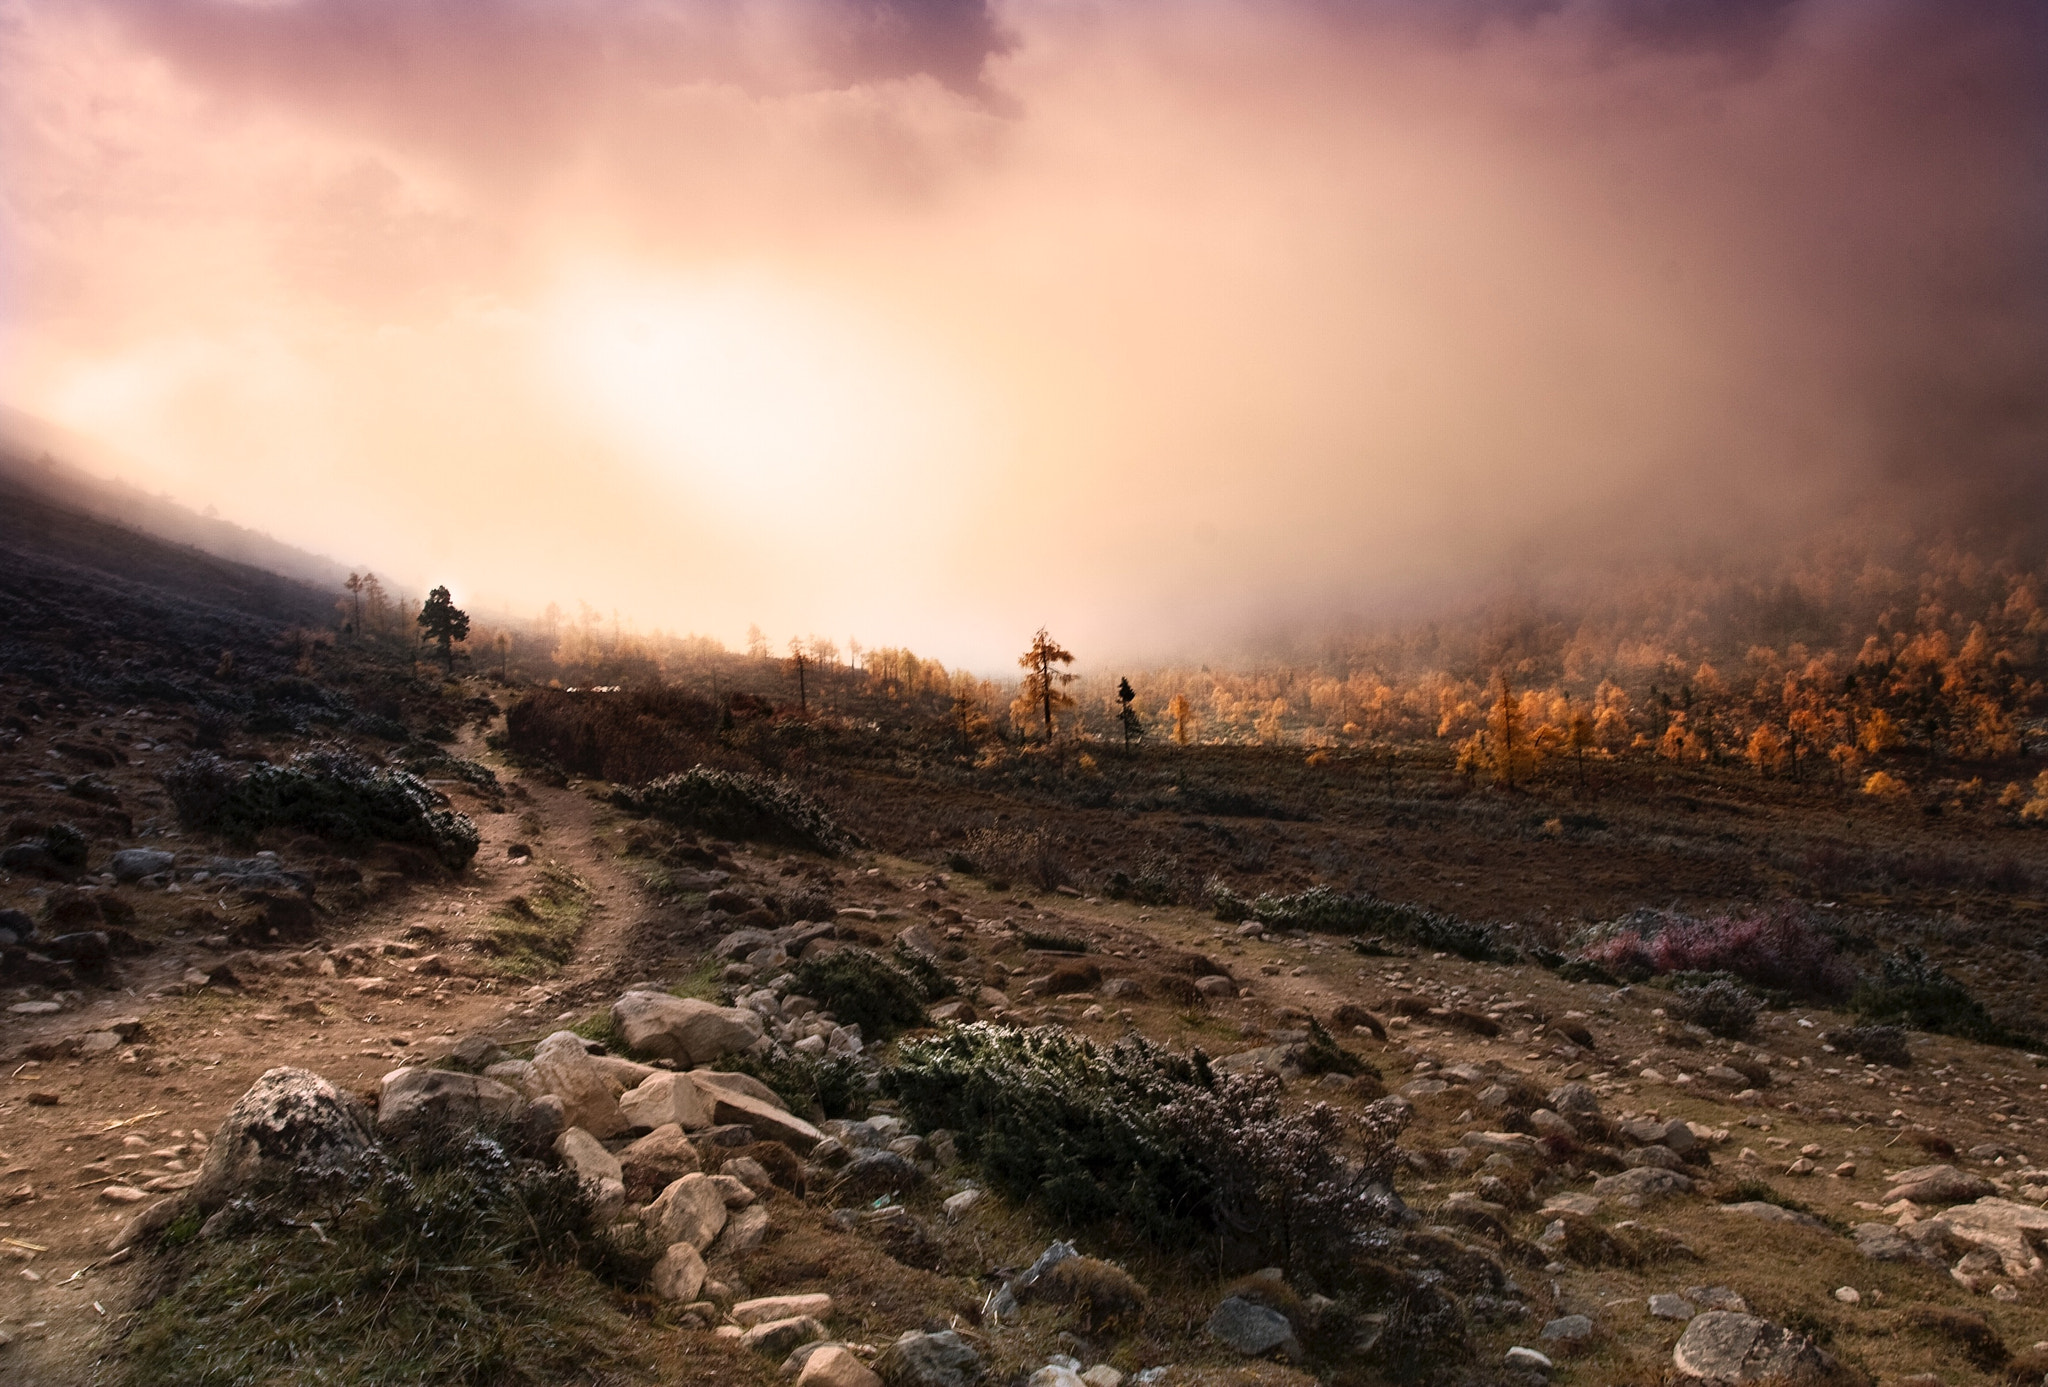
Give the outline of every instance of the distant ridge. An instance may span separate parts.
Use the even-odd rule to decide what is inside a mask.
[[[76,463],[94,450],[90,441],[8,406],[0,405],[0,492],[25,493],[62,508],[231,561],[324,588],[337,588],[348,571],[343,565],[220,518],[204,515],[166,497],[152,496],[123,480],[95,475]]]

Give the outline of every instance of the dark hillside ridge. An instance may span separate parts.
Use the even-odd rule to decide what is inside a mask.
[[[185,667],[195,676],[212,670],[227,649],[243,664],[276,662],[272,648],[283,628],[327,623],[333,613],[333,592],[84,513],[25,486],[11,467],[0,470],[0,665],[39,684],[110,690],[126,684],[159,685]]]

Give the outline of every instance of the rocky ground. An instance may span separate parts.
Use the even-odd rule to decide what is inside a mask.
[[[22,719],[14,762],[72,767],[61,742],[117,753],[122,764],[92,766],[134,822],[94,843],[76,884],[11,872],[2,889],[38,932],[110,935],[111,957],[72,956],[68,978],[16,983],[7,997],[0,1248],[12,1260],[0,1311],[14,1381],[90,1382],[142,1287],[134,1216],[195,1186],[225,1115],[266,1070],[290,1065],[398,1112],[391,1072],[469,1059],[520,1106],[561,1107],[562,1154],[626,1210],[668,1190],[642,1220],[685,1232],[661,1283],[679,1311],[648,1332],[658,1361],[733,1380],[770,1379],[793,1347],[825,1341],[809,1381],[944,1381],[915,1354],[946,1356],[950,1339],[889,1348],[904,1332],[951,1333],[992,1372],[1235,1373],[1284,1378],[1291,1326],[1271,1305],[1125,1257],[1153,1294],[1144,1328],[1093,1342],[1050,1313],[990,1314],[991,1296],[1056,1240],[1091,1240],[986,1194],[946,1141],[906,1131],[884,1110],[865,1124],[811,1124],[779,1113],[773,1094],[691,1079],[688,1068],[765,1034],[843,1054],[863,1043],[753,978],[787,952],[903,938],[967,986],[938,1019],[1069,1027],[1106,1041],[1131,1031],[1287,1076],[1315,1017],[1382,1076],[1290,1080],[1293,1094],[1354,1110],[1389,1093],[1411,1109],[1396,1188],[1416,1217],[1407,1255],[1447,1277],[1471,1312],[1473,1360],[1577,1382],[1641,1382],[1742,1358],[1792,1371],[1822,1351],[1882,1381],[1994,1382],[2048,1354],[2048,1210],[2048,1069],[2022,1053],[1922,1035],[1904,1068],[1861,1063],[1826,1043],[1846,1019],[1810,1009],[1767,1014],[1753,1040],[1727,1041],[1665,1019],[1657,990],[1561,982],[1553,972],[1411,951],[1364,957],[1339,940],[1220,923],[1197,911],[1003,889],[885,855],[836,861],[714,842],[694,892],[649,894],[643,832],[580,784],[552,785],[502,767],[502,797],[445,784],[483,832],[475,867],[455,879],[423,880],[307,842],[240,857],[171,825],[150,780],[178,740],[147,708],[77,707]],[[573,956],[533,981],[509,976],[470,944],[550,870],[581,902]],[[706,1039],[636,1014],[632,996],[673,988],[735,995],[673,1025],[740,1029]],[[308,880],[315,919],[304,947],[236,948]],[[600,1057],[565,1032],[608,1018],[662,1068]],[[799,882],[832,903],[826,920],[784,924],[773,907]],[[1165,980],[1191,954],[1208,959],[1193,1000]],[[734,1152],[760,1141],[790,1152],[786,1171]],[[708,1199],[658,1178],[690,1164]]]

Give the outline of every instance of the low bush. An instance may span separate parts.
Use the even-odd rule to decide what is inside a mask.
[[[865,1041],[884,1041],[907,1029],[926,1025],[925,992],[914,977],[878,954],[865,948],[847,947],[801,962],[791,975],[791,993],[815,998],[843,1024],[857,1024]]]
[[[1088,1256],[1075,1256],[1057,1263],[1033,1286],[1033,1298],[1072,1307],[1077,1312],[1083,1333],[1094,1333],[1102,1329],[1134,1327],[1142,1317],[1149,1297],[1144,1287],[1124,1269],[1111,1262]]]
[[[637,1279],[645,1268],[616,1252],[574,1172],[510,1155],[502,1144],[478,1134],[424,1133],[416,1142],[372,1155],[348,1170],[329,1170],[248,1192],[223,1211],[224,1237],[192,1238],[173,1228],[155,1270],[156,1293],[147,1297],[119,1347],[117,1380],[140,1386],[212,1387],[302,1380],[315,1363],[319,1382],[350,1385],[417,1384],[540,1387],[625,1365],[625,1321],[609,1306],[604,1281]]]
[[[1839,955],[1834,939],[1808,921],[1795,907],[1787,906],[1751,914],[1690,919],[1686,918],[1620,930],[1583,951],[1580,959],[1618,977],[1639,980],[1672,973],[1727,974],[1760,988],[1803,998],[1836,999],[1848,994],[1855,975]]]
[[[340,843],[361,844],[379,841],[416,844],[429,850],[450,870],[459,870],[475,855],[480,837],[467,816],[440,807],[440,796],[409,772],[384,769],[344,746],[325,745],[297,754],[285,766],[263,765],[245,772],[209,752],[196,753],[173,766],[162,778],[181,821],[188,827],[220,832],[235,840],[252,840],[265,828],[289,828]]]
[[[1390,1213],[1383,1186],[1399,1124],[1392,1109],[1368,1109],[1355,1133],[1365,1159],[1349,1162],[1338,1151],[1344,1119],[1324,1104],[1291,1114],[1281,1107],[1279,1082],[1264,1074],[1218,1078],[1199,1051],[1184,1057],[1134,1036],[1105,1049],[1057,1027],[1021,1032],[977,1023],[906,1044],[883,1083],[918,1127],[956,1129],[964,1154],[979,1163],[990,1183],[1016,1198],[1037,1200],[1062,1222],[1121,1227],[1131,1235],[1183,1249],[1215,1251],[1226,1268],[1279,1265],[1315,1278],[1349,1256],[1356,1237],[1385,1225]]]
[[[617,790],[613,801],[628,811],[721,837],[777,843],[834,856],[855,845],[854,837],[841,828],[820,805],[786,781],[699,766],[659,778],[637,788]]]
[[[1830,1033],[1824,1037],[1842,1051],[1876,1063],[1899,1068],[1911,1068],[1912,1061],[1905,1028],[1897,1025],[1880,1024],[1854,1027]]]
[[[1379,1069],[1361,1056],[1343,1049],[1331,1034],[1319,1021],[1311,1018],[1309,1022],[1309,1037],[1298,1053],[1297,1064],[1304,1076],[1313,1077],[1334,1073],[1354,1077],[1367,1074],[1374,1078],[1383,1077]]]
[[[1740,1039],[1752,1034],[1760,1007],[1759,1000],[1738,982],[1728,978],[1715,978],[1698,985],[1679,987],[1668,1006],[1669,1014],[1680,1021],[1699,1026],[1717,1036],[1728,1039]]]
[[[1115,870],[1108,877],[1103,893],[1112,899],[1128,900],[1138,904],[1162,906],[1192,903],[1199,895],[1199,886],[1176,857],[1155,853],[1146,857],[1130,870]]]
[[[1046,892],[1071,882],[1071,874],[1061,841],[1049,830],[987,827],[968,830],[955,859],[962,868],[994,882],[1023,882]]]
[[[732,1054],[717,1062],[713,1068],[750,1075],[774,1090],[796,1112],[820,1118],[857,1118],[865,1114],[871,1094],[868,1069],[853,1057],[833,1055],[809,1056],[790,1050],[763,1056]]]
[[[1502,945],[1492,927],[1450,917],[1416,905],[1394,902],[1366,893],[1342,893],[1321,885],[1288,895],[1265,893],[1248,900],[1221,881],[1212,880],[1204,890],[1217,919],[1232,921],[1254,920],[1274,928],[1347,935],[1384,934],[1405,938],[1420,947],[1454,954],[1475,961],[1514,961],[1516,950]]]
[[[1988,1043],[2024,1048],[2037,1047],[2038,1040],[2000,1024],[1966,988],[1912,948],[1882,958],[1878,975],[1863,982],[1850,999],[1850,1009],[1873,1023],[1889,1023]]]

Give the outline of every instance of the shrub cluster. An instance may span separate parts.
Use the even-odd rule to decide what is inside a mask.
[[[864,1114],[870,1094],[868,1069],[852,1056],[834,1055],[812,1056],[785,1050],[762,1056],[734,1053],[717,1062],[715,1068],[749,1075],[770,1087],[796,1112],[824,1118],[856,1118]]]
[[[2014,1031],[1996,1021],[1968,990],[1913,948],[1882,958],[1878,976],[1864,980],[1849,1001],[1851,1010],[1875,1023],[1891,1023],[1993,1044],[2032,1048],[2039,1043],[2035,1038]]]
[[[284,766],[264,765],[245,772],[209,752],[194,753],[162,776],[180,820],[189,827],[220,832],[247,841],[266,828],[290,828],[341,843],[395,842],[416,844],[431,850],[449,869],[460,870],[476,853],[480,837],[465,815],[439,807],[439,798],[427,784],[408,772],[383,769],[347,747],[326,744],[298,754]]]
[[[130,1383],[232,1384],[297,1380],[316,1362],[320,1381],[339,1384],[551,1384],[620,1364],[619,1325],[599,1278],[631,1280],[642,1270],[616,1253],[573,1171],[512,1155],[486,1135],[442,1132],[377,1152],[352,1167],[303,1172],[284,1184],[249,1192],[223,1210],[228,1236],[195,1239],[196,1221],[169,1229],[162,1290],[141,1310],[122,1348],[122,1375]]]
[[[1795,907],[1785,906],[1750,914],[1674,919],[1661,926],[1629,927],[1585,949],[1580,959],[1618,977],[1636,980],[1673,973],[1725,973],[1760,988],[1805,998],[1836,999],[1848,994],[1854,977],[1830,936],[1813,925]]]
[[[1829,1033],[1824,1038],[1842,1051],[1876,1063],[1899,1068],[1911,1068],[1912,1060],[1905,1028],[1897,1025],[1879,1024],[1852,1027]]]
[[[1678,1020],[1702,1027],[1716,1036],[1729,1039],[1742,1039],[1753,1031],[1760,1006],[1758,998],[1732,978],[1716,977],[1702,983],[1679,987],[1668,1007],[1669,1014]]]
[[[1103,893],[1112,899],[1132,901],[1139,904],[1162,906],[1190,903],[1199,897],[1199,887],[1177,858],[1167,854],[1155,853],[1146,856],[1130,870],[1115,870],[1108,877]]]
[[[659,818],[671,824],[729,838],[772,842],[835,856],[855,843],[819,804],[787,782],[749,774],[698,766],[648,782],[637,789],[621,789],[614,794],[615,803],[631,812]]]
[[[1232,921],[1252,919],[1275,928],[1348,935],[1383,934],[1404,938],[1420,947],[1456,954],[1474,961],[1515,961],[1516,950],[1502,944],[1492,927],[1448,916],[1416,905],[1395,902],[1367,893],[1344,893],[1319,885],[1294,894],[1265,893],[1248,900],[1220,880],[1211,880],[1204,890],[1217,918]]]
[[[505,741],[510,749],[527,757],[544,758],[572,773],[602,778],[618,783],[639,783],[698,764],[715,748],[720,710],[710,700],[671,687],[606,693],[539,690],[522,697],[506,711]]]
[[[864,1041],[886,1040],[907,1029],[926,1025],[926,991],[913,976],[873,951],[849,946],[799,963],[791,975],[790,992],[816,999],[842,1023],[859,1025]]]
[[[994,882],[1020,881],[1046,891],[1071,883],[1071,874],[1060,840],[1049,830],[987,827],[968,830],[959,851],[951,858],[956,869],[972,872]]]
[[[1390,1214],[1384,1182],[1399,1124],[1394,1107],[1372,1108],[1356,1132],[1364,1160],[1346,1160],[1339,1148],[1344,1119],[1324,1104],[1291,1114],[1282,1108],[1279,1083],[1266,1075],[1218,1077],[1199,1051],[1184,1057],[1134,1036],[1105,1049],[1060,1028],[1017,1031],[977,1023],[907,1043],[883,1082],[918,1127],[956,1129],[965,1154],[1011,1197],[1037,1199],[1062,1221],[1119,1226],[1134,1235],[1181,1248],[1219,1249],[1226,1266],[1279,1265],[1315,1278],[1349,1255],[1358,1236],[1384,1226]]]

